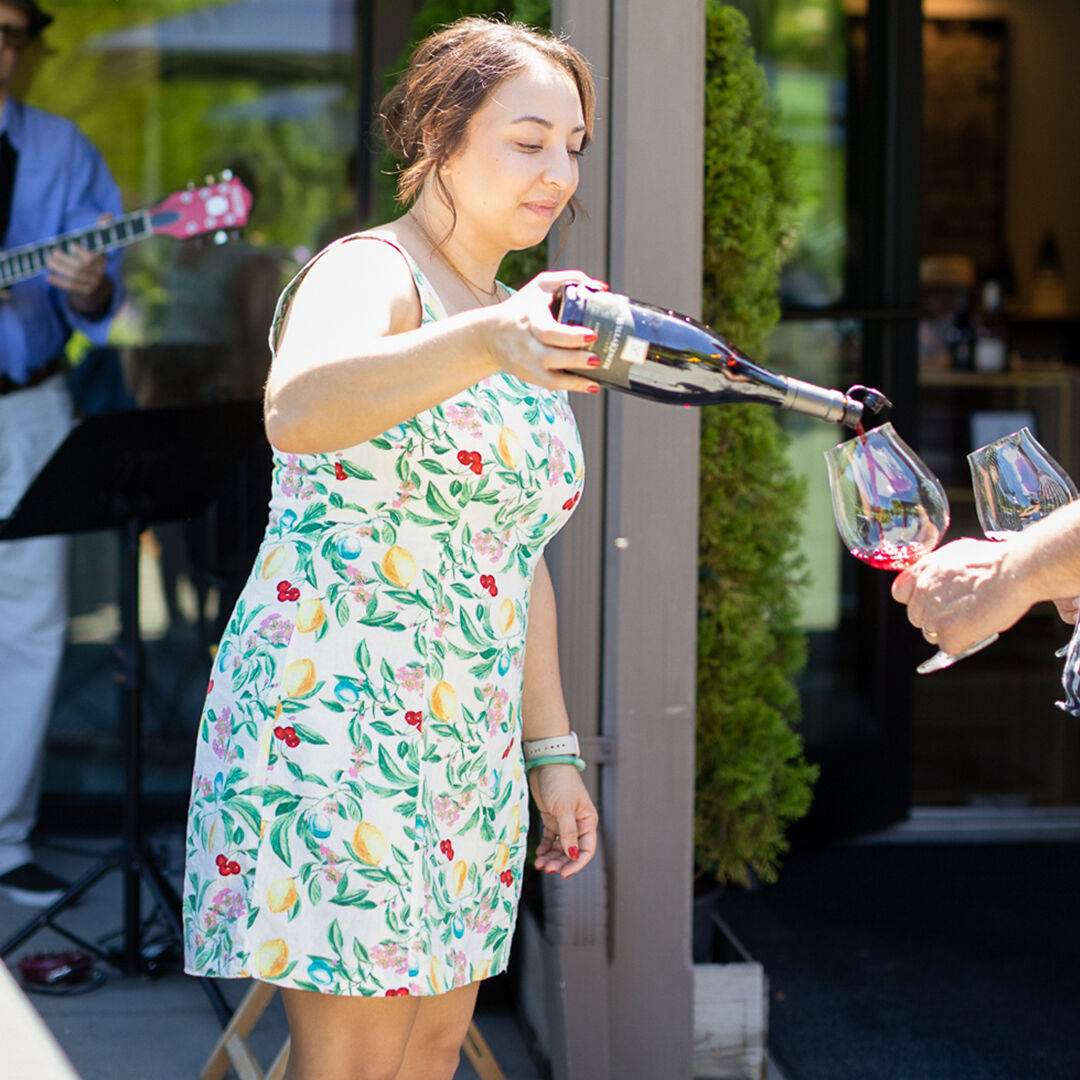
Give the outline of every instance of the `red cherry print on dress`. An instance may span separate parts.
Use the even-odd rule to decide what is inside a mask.
[[[470,466],[471,470],[477,475],[481,475],[483,467],[482,464],[482,458],[479,452],[474,451],[471,455]]]
[[[231,865],[224,855],[219,855],[217,864],[220,876],[229,876],[232,872],[230,867]]]
[[[210,679],[208,684],[207,691],[207,695],[211,694],[213,690],[214,686],[214,680]]]
[[[422,723],[423,715],[421,712],[413,711],[407,711],[405,714],[405,719],[408,724],[417,728],[417,732],[422,732]]]
[[[287,600],[295,602],[295,601],[299,600],[300,592],[298,588],[294,587],[289,590],[287,596]]]
[[[280,602],[284,602],[288,599],[288,595],[292,587],[291,583],[285,579],[277,583],[277,589],[278,599]]]
[[[451,841],[449,839],[445,839],[440,842],[439,848],[442,854],[444,854],[448,861],[452,861],[454,857],[454,853]]]
[[[347,479],[347,474],[341,462],[337,461],[334,466],[335,478],[340,481],[343,481]]]
[[[238,875],[242,872],[239,863],[235,861],[230,861],[228,864],[228,872],[233,875]]]
[[[507,758],[514,744],[513,739],[508,744],[506,748],[501,755],[503,759]]]
[[[580,498],[580,491],[565,501],[563,505],[563,509],[568,511],[573,509],[579,500]]]
[[[460,464],[467,466],[471,465],[472,457],[470,451],[462,450],[457,453],[457,459]]]
[[[284,727],[280,726],[276,726],[273,730],[274,737],[280,740],[285,739],[286,735],[286,731]]]
[[[509,870],[505,870],[500,875],[500,881],[505,886],[511,886],[514,880],[513,873]]]
[[[409,989],[405,987],[401,987],[396,989],[387,989],[384,996],[389,997],[409,996]]]
[[[219,853],[216,857],[215,861],[217,866],[220,868],[228,862],[227,857],[223,853]]]

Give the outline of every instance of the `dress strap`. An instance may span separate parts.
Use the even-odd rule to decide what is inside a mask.
[[[311,258],[286,285],[279,297],[269,331],[269,343],[271,352],[275,354],[293,297],[311,267],[327,252],[341,245],[359,240],[375,240],[386,244],[398,251],[409,267],[421,303],[423,324],[446,317],[444,305],[413,258],[403,246],[387,236],[369,232],[359,232],[342,237],[334,241]]]

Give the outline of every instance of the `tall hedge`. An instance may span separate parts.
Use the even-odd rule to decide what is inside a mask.
[[[805,639],[798,625],[798,593],[806,573],[796,547],[805,495],[786,458],[786,440],[769,407],[720,405],[705,409],[702,416],[695,829],[696,867],[722,881],[747,882],[750,868],[763,880],[774,880],[780,855],[786,850],[785,829],[808,811],[816,768],[806,763],[798,730],[799,696],[793,681],[805,662]],[[705,319],[752,356],[762,356],[767,335],[779,318],[778,289],[780,268],[793,243],[795,196],[792,150],[782,137],[763,71],[754,58],[745,17],[717,0],[707,0],[703,314]]]

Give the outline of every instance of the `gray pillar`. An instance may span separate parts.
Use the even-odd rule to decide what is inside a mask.
[[[610,394],[577,407],[587,451],[591,487],[553,562],[560,600],[561,657],[573,719],[586,734],[599,697],[598,752],[614,756],[601,773],[600,810],[607,850],[608,962],[604,991],[609,1036],[605,1071],[579,1074],[628,1080],[689,1080],[691,1073],[693,995],[690,950],[697,539],[698,413]],[[700,311],[704,85],[704,0],[662,6],[649,0],[555,0],[553,21],[591,58],[600,80],[601,127],[586,160],[582,194],[592,218],[574,229],[562,261],[608,278],[614,289],[693,314]],[[577,1022],[568,1012],[567,1046],[573,1048]],[[594,185],[607,182],[606,202],[598,202]]]

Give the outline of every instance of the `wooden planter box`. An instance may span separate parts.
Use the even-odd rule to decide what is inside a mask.
[[[694,1076],[700,1080],[765,1080],[767,1069],[768,985],[762,965],[753,960],[719,917],[714,914],[712,919],[714,928],[713,954],[718,962],[694,963]]]

